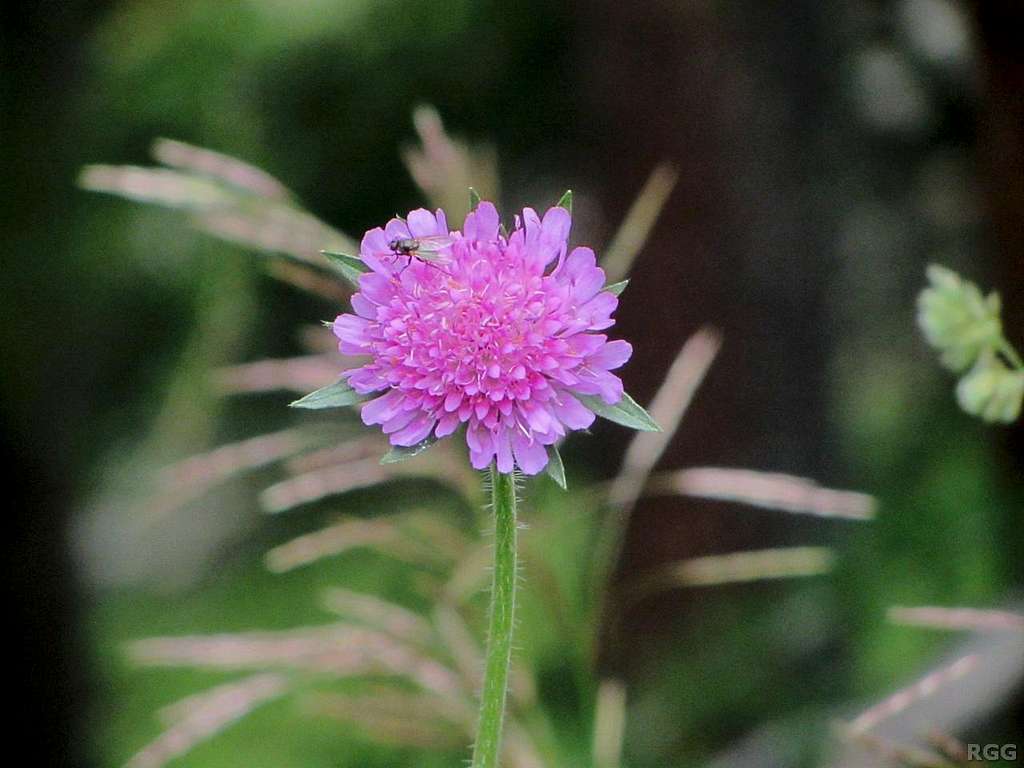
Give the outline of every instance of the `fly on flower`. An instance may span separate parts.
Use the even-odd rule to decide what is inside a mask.
[[[433,236],[396,238],[387,243],[393,255],[408,257],[407,266],[415,259],[428,263],[446,264],[449,260],[448,255],[442,252],[454,243],[455,238],[448,235],[431,235]]]

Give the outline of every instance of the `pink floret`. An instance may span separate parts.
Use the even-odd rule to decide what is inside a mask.
[[[449,232],[443,212],[420,209],[365,234],[360,257],[373,270],[360,278],[360,290],[352,297],[353,314],[341,314],[333,324],[342,354],[369,356],[370,362],[344,373],[350,385],[360,393],[382,393],[362,407],[363,422],[381,426],[394,446],[412,446],[431,436],[446,437],[463,425],[472,466],[483,470],[494,460],[500,472],[512,472],[514,465],[527,474],[538,474],[548,463],[547,449],[571,431],[590,427],[596,415],[576,396],[593,395],[612,405],[623,397],[622,381],[611,372],[627,362],[633,350],[627,341],[609,341],[602,331],[612,326],[617,297],[602,289],[606,279],[589,247],[566,251],[571,218],[563,208],[551,208],[542,218],[527,208],[508,237],[501,235],[499,215],[493,204],[484,201],[466,218],[462,231]],[[402,238],[434,238],[443,245],[426,260],[394,253],[389,243]]]

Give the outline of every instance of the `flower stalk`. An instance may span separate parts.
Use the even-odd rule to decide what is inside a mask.
[[[472,768],[498,768],[499,757],[512,648],[517,574],[517,531],[516,510],[517,504],[514,474],[498,472],[492,464],[491,469],[492,503],[495,523],[494,562],[485,668],[477,732],[472,761]]]

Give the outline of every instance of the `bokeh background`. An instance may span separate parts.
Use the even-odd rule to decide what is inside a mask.
[[[75,180],[89,162],[149,164],[153,139],[171,137],[243,158],[282,179],[313,213],[348,233],[359,233],[422,202],[398,152],[416,139],[410,115],[419,103],[434,104],[452,134],[493,149],[500,164],[503,206],[550,205],[567,186],[576,190],[577,240],[605,244],[654,166],[670,161],[680,179],[634,269],[618,327],[637,350],[623,377],[641,403],[652,397],[683,340],[705,322],[721,330],[725,344],[661,466],[724,465],[792,473],[876,496],[877,520],[856,525],[754,512],[718,502],[651,498],[637,506],[618,568],[620,578],[680,558],[772,545],[828,542],[841,555],[832,575],[795,584],[673,591],[638,605],[599,662],[631,685],[626,765],[816,765],[823,761],[832,718],[851,714],[925,672],[964,642],[963,637],[896,627],[884,619],[892,603],[1018,608],[1023,577],[1024,431],[987,427],[958,411],[946,376],[915,332],[914,301],[928,261],[942,262],[1003,293],[1009,338],[1024,342],[1024,11],[1016,2],[679,0],[647,4],[599,0],[498,2],[216,0],[65,2],[7,8],[3,28],[2,386],[0,401],[13,523],[8,589],[19,648],[8,661],[28,677],[19,707],[27,725],[44,726],[31,747],[42,765],[119,766],[161,730],[154,710],[217,679],[208,673],[135,669],[121,652],[123,642],[146,636],[294,626],[318,620],[310,592],[335,581],[402,592],[386,566],[357,559],[275,576],[262,569],[261,553],[336,510],[396,510],[429,492],[401,482],[272,521],[255,508],[245,483],[167,518],[137,518],[145,471],[233,439],[287,425],[286,396],[223,401],[208,381],[213,367],[300,352],[295,328],[334,316],[338,308],[270,278],[249,252],[195,231],[177,214],[82,191]],[[180,765],[425,766],[415,751],[366,739],[349,727],[270,707],[180,760]],[[1020,744],[1020,677],[1008,693],[971,704],[958,738]],[[609,478],[617,468],[629,435],[606,424],[566,453],[571,478]],[[578,692],[554,671],[545,676],[549,706],[572,713]]]

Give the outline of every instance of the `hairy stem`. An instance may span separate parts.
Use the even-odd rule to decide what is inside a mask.
[[[513,475],[499,473],[491,466],[492,502],[495,522],[494,564],[485,670],[478,725],[472,763],[473,768],[498,768],[500,747],[512,646],[515,602],[517,557],[516,543],[517,535],[515,482]]]

